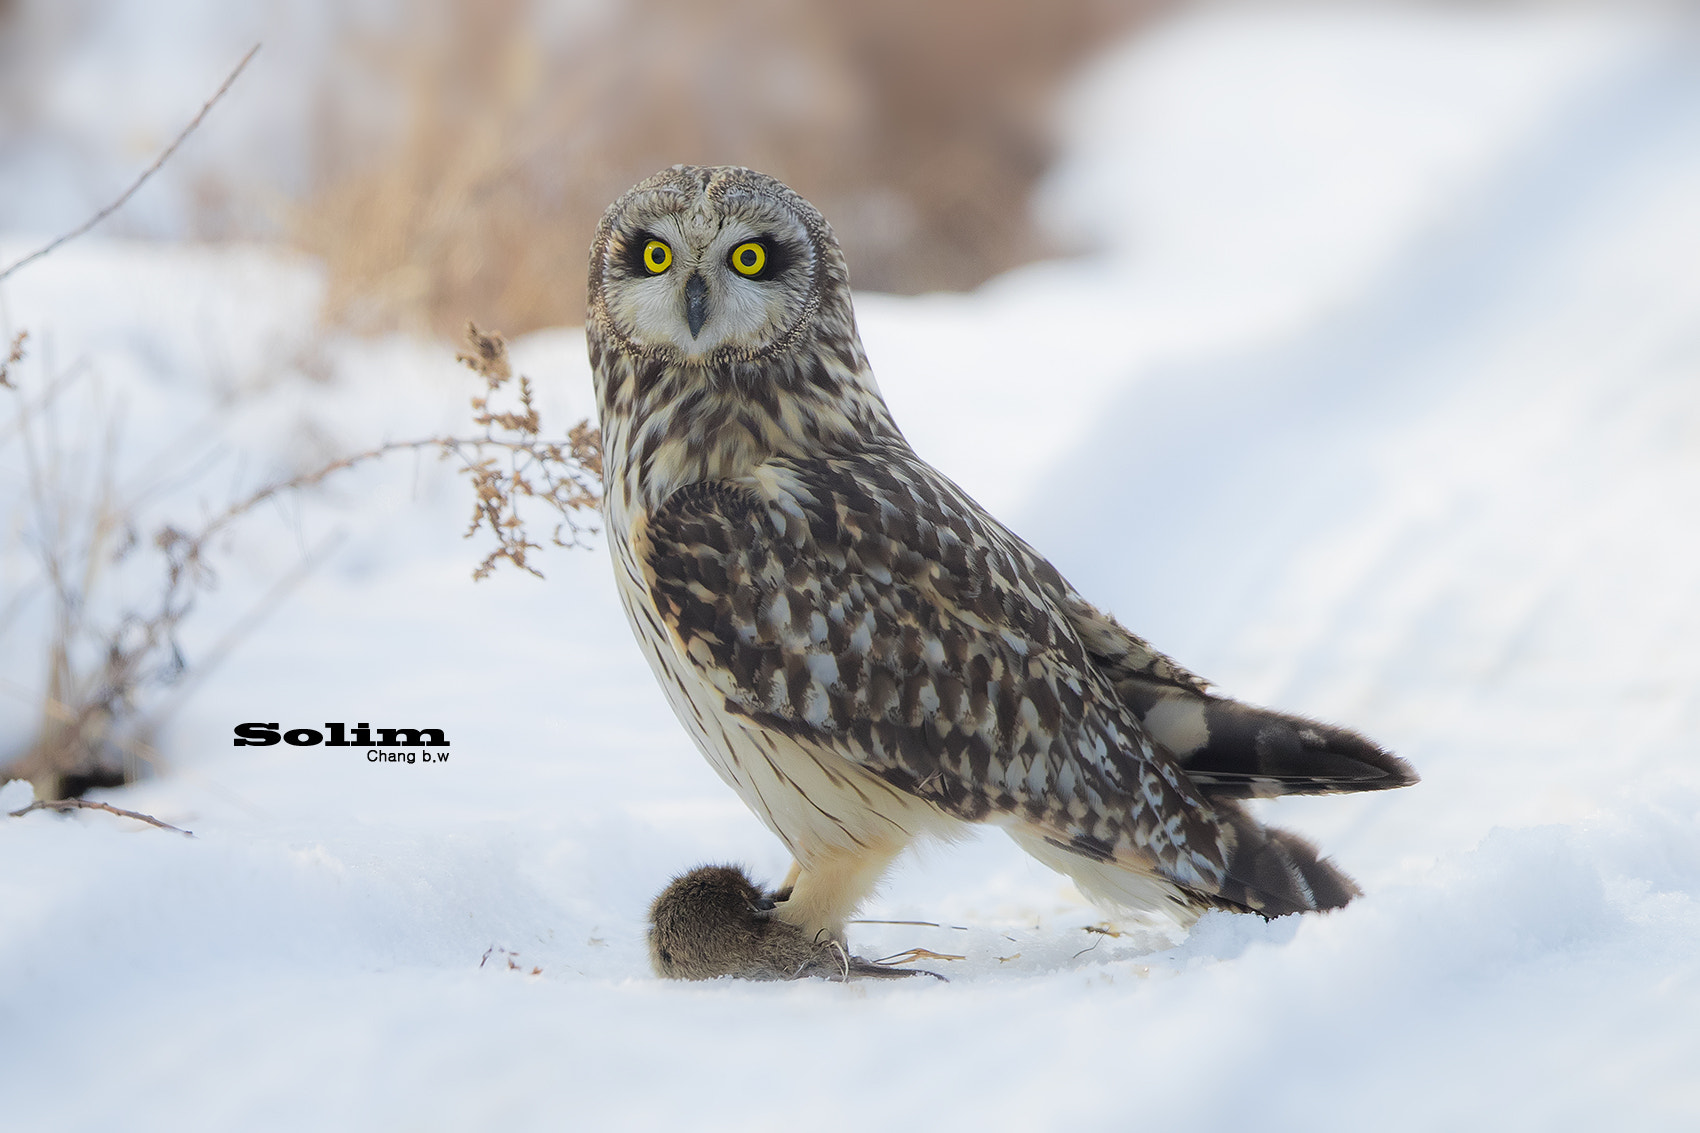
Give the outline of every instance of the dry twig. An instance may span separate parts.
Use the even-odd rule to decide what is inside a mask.
[[[28,334],[27,330],[20,330],[14,338],[6,358],[0,362],[0,387],[13,388],[10,378],[10,367],[24,359],[23,343],[27,340]]]
[[[858,918],[846,922],[852,924],[873,924],[945,928],[960,931],[968,931],[967,926],[945,925],[939,923],[920,920],[891,920]]]
[[[486,578],[502,560],[541,578],[532,557],[543,545],[527,533],[527,498],[554,510],[553,544],[565,547],[579,545],[594,528],[579,516],[598,504],[601,468],[600,434],[585,420],[568,430],[565,441],[546,440],[529,378],[513,375],[503,338],[468,324],[468,352],[459,357],[484,380],[483,389],[471,400],[478,433],[388,443],[335,461],[313,471],[265,485],[189,531],[168,523],[150,541],[164,559],[163,579],[150,605],[127,609],[112,628],[98,629],[86,624],[87,599],[107,550],[129,524],[106,491],[92,506],[87,539],[68,544],[61,536],[43,545],[43,570],[57,598],[58,629],[50,651],[50,678],[41,734],[10,767],[12,773],[32,780],[44,796],[74,795],[92,785],[117,785],[133,776],[111,770],[106,752],[135,747],[123,739],[121,723],[137,719],[136,692],[145,686],[179,684],[188,668],[176,634],[200,594],[215,582],[207,553],[216,538],[262,504],[287,493],[313,487],[337,473],[396,452],[435,450],[445,459],[457,458],[474,485],[474,502],[467,537],[485,530],[497,544],[473,571],[474,579]],[[34,446],[34,433],[21,391],[13,385],[9,392],[20,398],[18,418],[39,511],[48,514],[54,490]],[[92,634],[100,646],[100,658],[87,673],[74,672],[73,643]],[[112,555],[120,558],[136,540],[132,531]],[[231,642],[225,639],[208,655],[214,663]],[[263,608],[244,621],[243,630],[255,623]]]
[[[9,812],[10,817],[20,817],[32,811],[49,809],[64,813],[74,809],[85,809],[105,811],[116,815],[141,821],[155,827],[193,837],[192,832],[170,825],[148,815],[112,806],[105,803],[89,801],[77,798],[54,800],[37,800],[18,810]]]
[[[55,635],[49,649],[49,678],[42,729],[34,743],[11,764],[53,795],[74,794],[111,776],[100,768],[100,751],[111,744],[117,720],[134,715],[133,692],[152,678],[168,683],[181,675],[185,664],[175,637],[175,628],[190,607],[193,589],[210,583],[210,572],[198,560],[199,546],[168,526],[154,541],[168,558],[168,581],[158,609],[150,617],[128,610],[105,638],[104,659],[89,681],[77,681],[72,666],[73,638],[83,636],[87,600],[124,515],[113,506],[110,468],[115,432],[109,436],[103,496],[92,505],[86,547],[72,547],[56,532],[41,549],[42,563],[57,599]],[[161,154],[118,198],[74,229],[0,271],[0,281],[87,232],[122,207],[169,160],[229,90],[260,48],[256,43]],[[56,514],[63,525],[67,500],[47,500],[47,473],[36,457],[30,423],[32,408],[20,397],[15,428],[22,434],[29,473],[39,515]],[[18,394],[9,370],[22,359],[26,333],[18,333],[0,370],[0,385]],[[121,558],[134,542],[134,532],[124,531],[112,559]],[[58,379],[42,394],[40,408],[45,409],[58,389]],[[126,773],[112,780],[113,784],[129,779]],[[151,663],[163,653],[164,663]]]
[[[1081,956],[1089,952],[1096,950],[1102,942],[1101,938],[1088,947],[1077,952],[1070,959],[1077,959]]]
[[[498,409],[491,404],[502,387],[513,378],[504,337],[498,333],[486,333],[469,321],[466,339],[468,351],[456,357],[485,381],[484,391],[472,398],[473,422],[484,431],[471,437],[439,436],[387,443],[335,461],[313,471],[271,484],[232,504],[192,536],[169,526],[159,532],[154,542],[171,558],[170,588],[206,569],[200,559],[209,540],[260,504],[282,494],[316,486],[334,474],[397,452],[436,450],[445,458],[458,457],[473,483],[475,498],[466,538],[483,529],[496,538],[497,545],[472,573],[476,581],[489,576],[502,559],[539,578],[544,577],[527,556],[543,547],[531,540],[521,508],[522,498],[539,500],[558,514],[551,541],[559,547],[582,546],[595,527],[581,524],[575,513],[597,508],[603,457],[599,431],[584,420],[570,428],[564,441],[545,441],[529,377],[518,376],[518,408]]]
[[[255,44],[242,59],[217,90],[188,124],[149,167],[115,200],[78,227],[57,237],[45,246],[17,261],[0,272],[0,282],[27,264],[48,254],[69,241],[86,233],[125,204],[153,174],[157,172],[197,127],[211,109],[226,93],[260,48],[261,44]]]
[[[895,965],[909,963],[924,959],[931,960],[958,961],[967,959],[964,955],[941,954],[922,947],[916,947],[901,953],[879,959],[875,963],[885,965]]]
[[[472,479],[476,498],[467,538],[483,528],[496,537],[498,545],[474,571],[474,579],[487,578],[501,559],[540,578],[543,574],[528,562],[528,552],[542,549],[528,538],[520,507],[521,497],[537,498],[561,516],[552,533],[553,544],[564,547],[583,545],[581,536],[594,529],[579,526],[572,513],[597,506],[603,464],[600,433],[586,419],[569,429],[565,443],[542,440],[540,418],[534,404],[530,380],[523,374],[518,377],[519,412],[491,409],[491,398],[513,376],[502,335],[484,332],[469,320],[465,337],[469,350],[456,358],[485,379],[485,394],[473,398],[474,422],[485,430],[481,437],[440,442],[445,452],[471,450],[476,458],[467,460],[465,469]],[[485,447],[506,451],[506,468],[483,453]]]

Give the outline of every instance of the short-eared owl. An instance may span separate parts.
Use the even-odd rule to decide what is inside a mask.
[[[1387,789],[1416,781],[1407,764],[1353,732],[1227,700],[1089,603],[1041,556],[911,450],[884,405],[857,334],[844,259],[823,216],[781,182],[744,168],[677,166],[643,181],[613,204],[601,221],[590,256],[587,335],[605,446],[605,515],[620,595],[638,640],[678,716],[715,769],[794,854],[793,885],[775,915],[816,939],[835,938],[899,852],[916,837],[990,822],[1093,897],[1125,910],[1165,912],[1185,923],[1210,906],[1275,915],[1343,906],[1357,887],[1302,839],[1253,820],[1239,798]]]

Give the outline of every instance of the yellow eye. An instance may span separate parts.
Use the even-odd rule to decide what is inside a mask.
[[[752,241],[741,244],[734,249],[731,256],[732,265],[741,275],[752,276],[759,275],[766,265],[767,253],[760,243]]]
[[[643,254],[643,261],[650,274],[660,274],[668,270],[672,262],[672,254],[668,245],[663,241],[656,239],[650,239],[646,244]]]

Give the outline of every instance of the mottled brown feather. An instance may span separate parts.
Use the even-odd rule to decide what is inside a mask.
[[[1061,610],[1074,593],[1047,563],[899,442],[889,441],[848,455],[774,462],[787,476],[693,484],[679,490],[649,519],[645,565],[655,606],[685,655],[726,698],[726,710],[835,751],[893,784],[971,822],[1016,812],[1063,845],[1151,870],[1182,886],[1214,894],[1227,874],[1227,844],[1212,809],[1168,753],[1153,745],[1098,669]],[[707,586],[710,577],[749,580],[757,593]],[[961,568],[952,571],[935,549],[949,543]]]

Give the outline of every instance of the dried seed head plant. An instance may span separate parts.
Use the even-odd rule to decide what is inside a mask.
[[[44,634],[41,688],[26,690],[39,700],[40,716],[34,735],[5,771],[32,781],[41,797],[59,797],[125,781],[153,755],[141,730],[128,727],[142,694],[172,685],[185,670],[174,630],[188,610],[187,592],[210,581],[195,562],[183,559],[174,530],[162,531],[153,544],[167,562],[164,584],[131,601],[122,600],[118,572],[132,577],[138,542],[134,518],[137,500],[119,491],[115,474],[118,447],[115,412],[94,396],[67,413],[60,410],[67,395],[86,391],[86,364],[49,375],[38,387],[24,380],[22,333],[7,361],[4,387],[14,410],[9,421],[0,421],[0,446],[16,443],[22,458],[21,524],[13,534],[36,569],[14,577],[0,615],[0,639],[23,625]],[[25,617],[45,592],[48,602],[31,621]],[[20,692],[7,680],[4,691]]]
[[[492,409],[491,400],[512,377],[505,340],[499,333],[486,333],[469,320],[465,338],[467,350],[456,358],[485,381],[485,393],[472,398],[473,422],[484,430],[482,437],[468,441],[453,441],[443,450],[465,456],[465,448],[475,453],[465,467],[474,484],[475,502],[467,537],[484,528],[498,543],[474,572],[474,579],[486,578],[502,559],[541,578],[541,572],[528,560],[528,552],[542,549],[529,538],[520,501],[531,498],[557,513],[550,539],[560,547],[580,546],[589,529],[581,524],[583,512],[597,507],[602,471],[601,433],[585,419],[570,427],[563,442],[544,441],[543,426],[533,400],[531,379],[522,374],[517,381],[518,410]],[[498,449],[498,455],[485,455],[485,449]]]
[[[541,578],[533,556],[543,548],[527,527],[535,505],[552,512],[550,542],[561,547],[579,546],[594,529],[583,515],[598,504],[601,469],[600,435],[586,420],[570,428],[563,439],[548,440],[527,376],[514,383],[504,337],[467,324],[466,352],[458,356],[484,383],[472,399],[474,434],[388,443],[260,488],[197,525],[161,524],[147,545],[160,556],[160,572],[144,598],[115,596],[114,569],[140,548],[137,500],[116,491],[117,415],[109,406],[73,413],[75,429],[61,428],[54,418],[60,397],[89,371],[85,363],[45,377],[39,390],[27,391],[15,378],[29,334],[19,330],[0,364],[0,387],[10,395],[14,419],[0,423],[0,444],[19,439],[32,518],[25,536],[39,573],[0,603],[0,638],[6,637],[26,605],[43,589],[51,594],[38,727],[19,755],[0,761],[0,778],[29,779],[39,801],[65,800],[91,788],[133,781],[140,766],[160,762],[148,739],[165,711],[154,691],[183,685],[191,669],[177,631],[216,577],[207,557],[214,540],[266,502],[317,486],[337,473],[397,452],[431,450],[460,461],[474,488],[474,504],[466,538],[488,531],[496,545],[473,571],[474,580],[486,579],[502,561]],[[0,271],[1,281],[95,227],[118,209],[169,159],[227,92],[260,48],[256,44],[163,152],[117,199],[84,223]],[[202,660],[201,676],[258,617],[250,615]],[[80,440],[97,433],[105,438],[98,460]],[[285,582],[304,578],[309,561]],[[0,691],[20,691],[0,677]],[[276,601],[286,586],[261,601]]]
[[[56,471],[76,462],[43,450],[60,431],[43,425],[63,382],[50,379],[32,402],[11,371],[24,358],[22,334],[16,338],[0,380],[15,401],[11,432],[22,439],[31,494],[41,523],[32,545],[54,603],[40,726],[21,754],[0,766],[0,778],[28,778],[41,799],[70,798],[94,787],[119,785],[135,778],[140,764],[157,764],[160,758],[147,739],[160,724],[164,709],[154,692],[181,684],[191,667],[177,634],[200,594],[217,581],[209,557],[215,541],[266,502],[318,486],[339,473],[398,452],[436,451],[441,459],[458,461],[474,491],[467,539],[483,534],[495,544],[472,571],[473,580],[488,578],[503,561],[541,579],[537,556],[546,545],[581,548],[595,531],[592,517],[600,501],[601,445],[599,432],[584,419],[550,440],[526,375],[514,375],[503,336],[468,324],[462,361],[483,383],[471,399],[473,432],[386,443],[258,488],[198,525],[163,524],[146,543],[161,562],[152,599],[126,604],[110,620],[97,619],[97,593],[110,585],[110,567],[137,551],[136,522],[112,487],[109,458],[94,490],[79,493]],[[0,611],[0,636],[16,611],[16,600]]]

